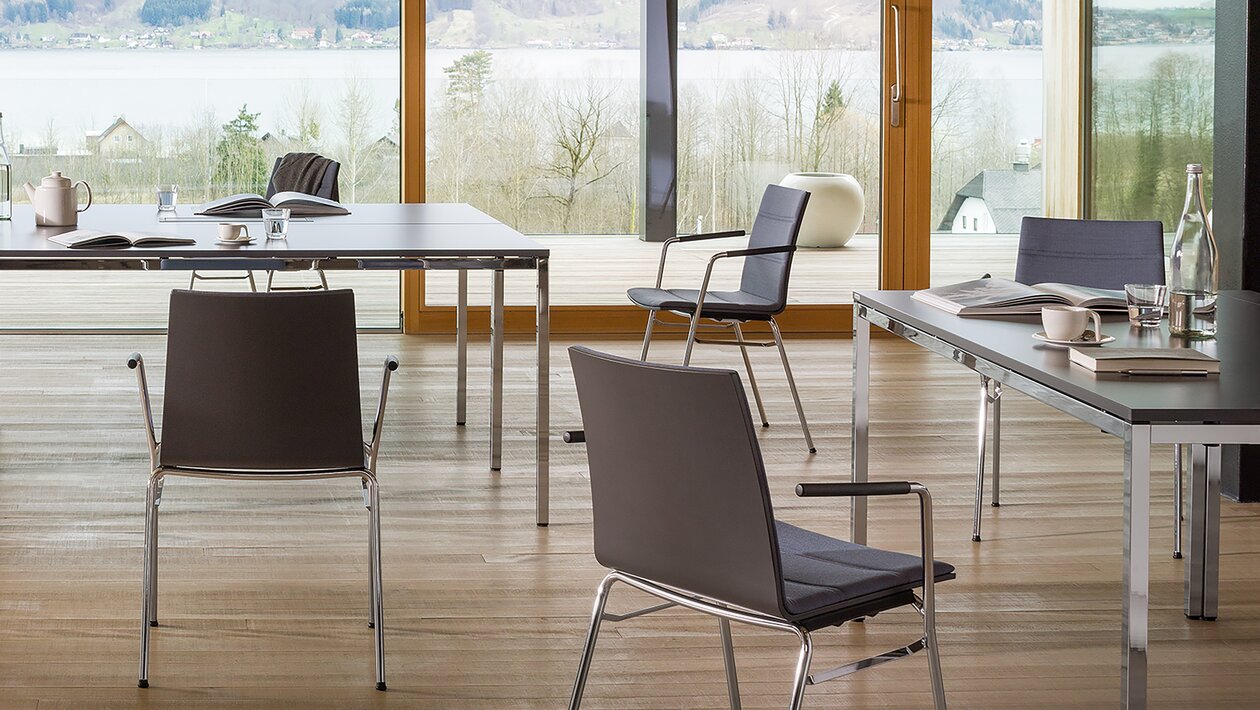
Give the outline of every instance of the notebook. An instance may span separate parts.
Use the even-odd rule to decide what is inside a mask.
[[[1097,373],[1113,373],[1135,375],[1199,375],[1218,374],[1220,370],[1219,360],[1198,350],[1186,348],[1096,348],[1087,349],[1069,348],[1069,362]]]
[[[109,232],[86,229],[79,229],[49,237],[49,241],[71,248],[116,247],[122,248],[136,246],[166,246],[195,244],[196,240],[192,238],[130,232]]]

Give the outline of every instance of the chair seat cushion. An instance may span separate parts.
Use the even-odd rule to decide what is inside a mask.
[[[785,607],[794,615],[805,616],[883,593],[894,594],[923,585],[923,568],[920,556],[881,550],[833,538],[781,522],[776,521],[784,583]],[[954,571],[953,566],[943,562],[935,561],[936,578],[950,578]]]
[[[745,291],[707,291],[702,316],[707,318],[730,319],[767,319],[779,310],[771,300]],[[697,289],[678,289],[634,288],[627,291],[628,298],[636,304],[646,308],[690,313],[694,313],[699,292]]]

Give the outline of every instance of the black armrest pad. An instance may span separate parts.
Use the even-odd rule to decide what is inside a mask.
[[[680,235],[674,239],[678,242],[689,242],[721,238],[740,237],[746,234],[744,230],[730,230],[717,232],[686,235]]]
[[[764,255],[792,252],[796,250],[795,245],[782,245],[784,246],[766,247],[727,251],[722,254],[727,257],[742,257]]]
[[[573,430],[564,432],[563,437],[563,441],[566,443],[584,443],[586,439],[584,430]]]
[[[903,495],[909,494],[912,490],[910,482],[870,482],[866,483],[799,483],[796,487],[796,494],[801,497],[870,496]]]

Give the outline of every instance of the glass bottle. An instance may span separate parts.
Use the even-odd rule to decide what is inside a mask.
[[[1169,311],[1170,332],[1174,335],[1192,339],[1209,339],[1216,336],[1216,302],[1219,285],[1219,255],[1210,224],[1207,219],[1202,190],[1202,164],[1188,164],[1187,169],[1187,195],[1172,250],[1170,265],[1171,269]]]
[[[0,221],[7,221],[12,219],[12,183],[11,179],[12,165],[4,140],[3,129],[3,115],[0,113]]]

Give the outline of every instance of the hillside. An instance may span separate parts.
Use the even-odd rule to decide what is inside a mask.
[[[33,47],[89,46],[106,47],[310,47],[396,45],[400,0],[4,0],[0,2],[0,46]],[[640,0],[426,0],[426,42],[432,47],[635,47],[639,45]],[[680,0],[679,43],[685,47],[745,48],[778,47],[873,47],[879,38],[880,0]],[[1040,0],[937,0],[936,9],[937,37],[964,42],[975,40],[992,45],[1040,43]]]

